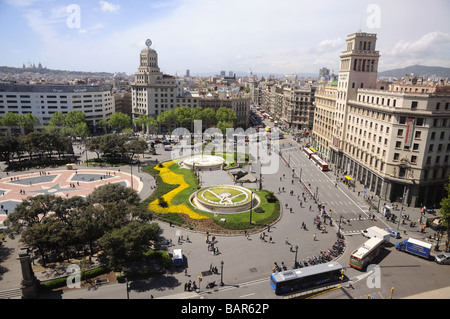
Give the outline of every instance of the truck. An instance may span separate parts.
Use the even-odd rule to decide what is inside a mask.
[[[179,266],[183,264],[183,258],[182,249],[174,249],[173,252],[172,256],[173,258],[173,262],[175,266]]]
[[[376,237],[381,238],[386,242],[390,242],[390,233],[376,226],[372,226],[364,230],[362,230],[362,235],[366,237],[371,238]]]
[[[430,257],[431,247],[432,249],[432,244],[415,239],[411,238],[408,238],[396,244],[395,246],[397,250],[404,251],[427,259]]]

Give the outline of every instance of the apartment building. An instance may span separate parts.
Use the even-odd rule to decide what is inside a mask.
[[[91,130],[95,131],[98,121],[103,120],[107,121],[115,111],[115,102],[111,93],[112,85],[59,85],[37,84],[18,84],[0,83],[0,117],[9,112],[13,113],[22,114],[30,113],[36,116],[39,120],[41,126],[48,125],[50,119],[55,112],[59,112],[66,114],[71,110],[84,112],[86,115],[86,121]]]
[[[416,206],[423,204],[430,206],[436,205],[444,194],[443,185],[447,182],[450,171],[450,113],[449,104],[450,100],[449,87],[441,84],[417,83],[399,83],[387,86],[376,82],[379,52],[375,51],[376,34],[357,33],[347,36],[346,50],[341,54],[341,64],[338,83],[336,88],[330,86],[321,88],[316,95],[313,140],[313,146],[319,149],[323,157],[329,159],[340,170],[363,184],[382,199],[393,201],[403,201],[404,204]]]

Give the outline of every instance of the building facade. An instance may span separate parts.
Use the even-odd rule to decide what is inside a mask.
[[[417,206],[423,204],[430,206],[437,205],[444,193],[443,185],[447,182],[450,171],[450,131],[449,86],[434,84],[396,84],[387,86],[376,82],[379,53],[375,50],[376,34],[358,33],[347,36],[346,50],[341,54],[341,63],[337,88],[325,87],[316,94],[316,104],[313,137],[313,145],[340,170],[363,184],[383,200],[402,202],[406,205]]]
[[[107,121],[115,111],[115,102],[111,93],[112,85],[56,85],[38,84],[34,85],[28,84],[10,84],[0,83],[0,117],[9,112],[13,113],[22,114],[30,113],[36,116],[39,120],[41,126],[48,125],[50,119],[55,112],[59,112],[66,114],[70,111],[81,111],[86,114],[86,121],[91,130],[95,130],[99,120],[103,120]]]

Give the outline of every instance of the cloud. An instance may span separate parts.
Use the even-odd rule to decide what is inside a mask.
[[[437,31],[426,34],[419,39],[415,41],[409,42],[402,40],[397,43],[392,50],[387,52],[387,55],[395,57],[410,57],[421,58],[430,55],[434,52],[440,51],[443,46],[450,44],[450,33],[438,32]]]
[[[120,10],[120,5],[116,5],[103,0],[100,0],[99,3],[101,7],[101,11],[105,12],[109,12],[116,13]]]
[[[343,49],[344,40],[341,37],[334,39],[327,39],[322,41],[316,46],[309,50],[310,53],[327,53],[336,51],[339,49]]]

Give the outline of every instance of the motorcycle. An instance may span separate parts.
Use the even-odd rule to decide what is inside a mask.
[[[206,286],[207,289],[211,289],[215,287],[216,286],[215,281],[211,281],[213,282],[208,282],[208,284]]]

